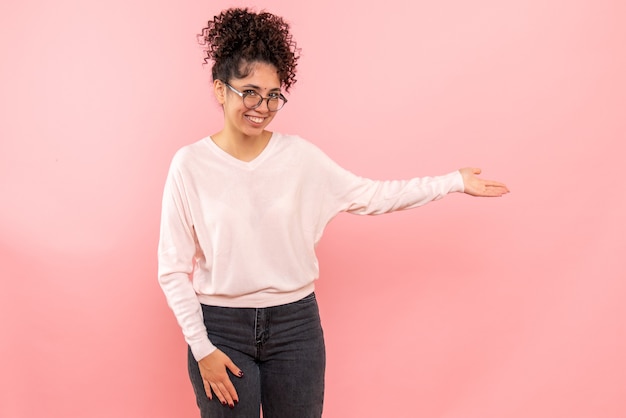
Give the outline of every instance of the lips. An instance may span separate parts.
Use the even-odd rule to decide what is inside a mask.
[[[247,115],[244,116],[250,121],[256,124],[260,124],[264,122],[265,118],[261,117],[258,117]]]

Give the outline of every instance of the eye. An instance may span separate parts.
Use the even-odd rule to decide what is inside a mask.
[[[253,90],[245,90],[243,93],[251,97],[257,97],[259,96],[257,92]]]
[[[268,97],[272,99],[276,99],[281,98],[282,95],[279,93],[273,92],[275,93],[270,93]]]

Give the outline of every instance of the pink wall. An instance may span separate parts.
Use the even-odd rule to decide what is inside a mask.
[[[467,165],[481,165],[486,176],[506,181],[513,193],[501,199],[488,200],[456,195],[418,210],[373,218],[341,216],[332,223],[319,249],[322,273],[318,288],[328,348],[326,417],[571,418],[626,417],[626,232],[623,158],[626,135],[626,8],[620,0],[415,1],[355,2],[322,0],[306,2],[272,0],[263,6],[288,18],[303,52],[298,82],[273,129],[299,134],[313,141],[344,166],[367,177],[391,178],[443,173]],[[196,412],[185,370],[185,344],[156,282],[156,247],[162,185],[169,161],[176,149],[218,129],[222,116],[209,91],[209,69],[203,70],[195,36],[207,18],[233,2],[76,1],[10,1],[2,6],[0,86],[0,332],[0,416],[8,418],[46,417],[194,417]]]

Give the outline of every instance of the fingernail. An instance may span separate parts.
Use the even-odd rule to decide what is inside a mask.
[[[224,407],[227,403],[224,401],[221,402]]]
[[[229,404],[229,408],[232,409],[234,409],[234,404]]]
[[[238,374],[239,377],[243,377],[243,373],[244,375],[243,371],[240,370]]]

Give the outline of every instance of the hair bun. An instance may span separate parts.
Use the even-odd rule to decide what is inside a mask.
[[[276,67],[281,81],[287,91],[295,82],[295,72],[299,51],[289,32],[289,25],[280,17],[267,12],[254,13],[247,8],[232,8],[223,11],[208,22],[198,37],[199,42],[205,49],[205,64],[210,60],[214,61],[213,68],[213,79],[222,79],[239,78],[247,76],[246,71],[241,68],[242,64],[248,64],[258,61],[270,63]]]

